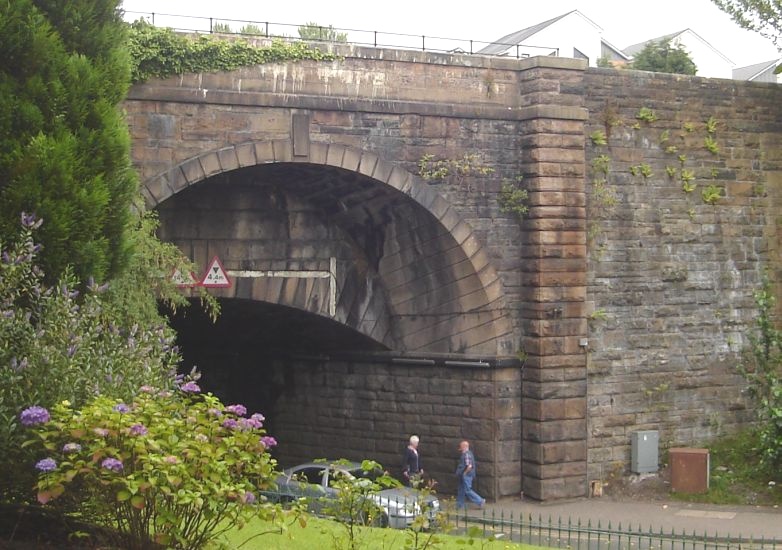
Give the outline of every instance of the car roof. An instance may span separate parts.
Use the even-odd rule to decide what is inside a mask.
[[[315,467],[318,468],[326,468],[331,467],[331,468],[350,471],[351,470],[361,469],[361,463],[353,461],[345,461],[341,459],[335,460],[312,461],[300,464],[285,469],[284,473],[288,473],[305,468]]]

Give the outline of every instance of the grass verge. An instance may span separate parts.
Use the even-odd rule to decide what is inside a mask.
[[[758,449],[756,431],[746,430],[713,442],[705,446],[709,449],[710,461],[710,483],[709,492],[702,494],[690,494],[672,493],[672,497],[681,501],[720,504],[772,505],[782,505],[782,473],[761,464]]]
[[[336,522],[324,519],[308,517],[303,525],[295,522],[282,534],[261,534],[269,530],[269,524],[259,521],[251,522],[242,528],[229,531],[221,541],[223,548],[249,550],[288,550],[342,548],[349,548],[344,528]],[[367,527],[359,529],[357,537],[358,547],[376,550],[393,550],[407,548],[425,548],[422,540],[417,546],[413,546],[410,532],[396,529]],[[456,536],[436,533],[437,543],[425,547],[446,550],[454,550],[468,548],[478,548],[488,550],[543,550],[543,547],[533,546],[475,537]],[[214,544],[213,549],[221,548]]]

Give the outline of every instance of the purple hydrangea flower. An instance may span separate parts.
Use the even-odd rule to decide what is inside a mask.
[[[139,436],[146,435],[148,431],[147,427],[142,424],[138,423],[133,425],[128,429],[131,435]]]
[[[50,472],[56,469],[57,465],[55,460],[51,458],[46,458],[41,460],[36,463],[35,467],[38,471],[46,473],[46,472]]]
[[[208,409],[207,413],[212,416],[218,417],[222,416],[222,411],[218,410],[220,409],[213,408],[209,408],[211,409]]]
[[[256,497],[254,493],[247,491],[249,492],[246,492],[243,499],[244,503],[248,504],[252,504],[256,501]]]
[[[104,428],[95,428],[94,427],[93,432],[100,437],[105,437],[109,435],[109,430]]]
[[[32,426],[45,423],[50,420],[50,414],[46,408],[38,406],[33,406],[23,410],[20,414],[20,422],[25,426]]]
[[[264,436],[260,438],[261,442],[267,449],[277,445],[277,442],[275,438],[270,436]]]
[[[180,390],[187,393],[200,393],[201,389],[196,382],[190,381],[180,386]]]
[[[63,446],[62,451],[67,454],[75,453],[81,451],[82,448],[80,444],[72,442],[68,443],[67,443]]]
[[[37,229],[43,223],[43,219],[38,219],[35,214],[28,214],[22,211],[21,216],[21,222],[22,226],[26,228]]]
[[[124,468],[122,461],[115,458],[105,458],[101,463],[101,467],[108,470],[115,472],[121,472]]]
[[[222,426],[228,429],[235,429],[239,427],[239,424],[236,419],[228,418],[223,421]]]
[[[250,418],[259,422],[262,423],[265,421],[265,416],[260,413],[254,413]]]
[[[235,405],[230,405],[224,408],[226,411],[241,417],[247,413],[247,410],[245,406],[240,404],[233,404]]]
[[[262,427],[262,423],[255,419],[251,418],[240,418],[239,421],[241,428],[246,430],[253,429],[257,429]]]
[[[113,407],[113,410],[120,413],[127,413],[130,411],[130,407],[126,404],[122,403],[119,403]]]

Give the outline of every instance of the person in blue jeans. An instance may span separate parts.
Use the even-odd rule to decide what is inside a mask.
[[[476,465],[474,456],[470,448],[470,443],[466,440],[462,440],[459,445],[460,457],[456,471],[456,475],[458,480],[457,501],[457,508],[466,508],[465,497],[482,508],[486,501],[476,492],[471,488],[476,475]]]

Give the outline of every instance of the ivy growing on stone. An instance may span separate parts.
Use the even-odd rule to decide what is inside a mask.
[[[151,78],[165,78],[170,76],[188,73],[230,71],[241,67],[269,63],[309,59],[314,60],[333,60],[337,58],[334,54],[315,48],[301,42],[272,41],[270,45],[257,47],[244,40],[229,40],[207,35],[187,36],[178,34],[167,28],[159,28],[142,21],[137,21],[131,25],[128,45],[131,58],[132,81],[143,82]]]

